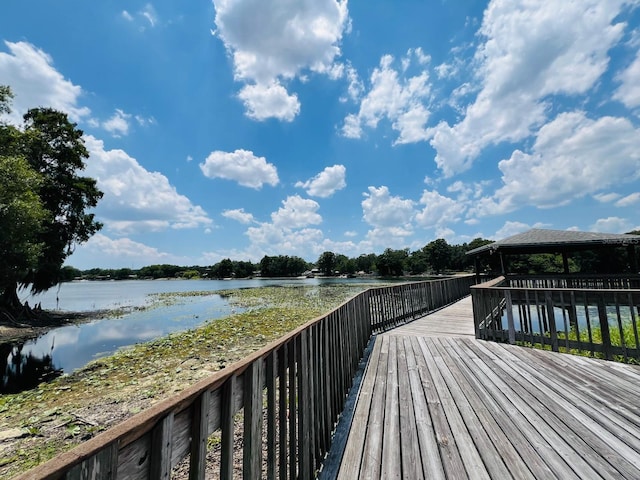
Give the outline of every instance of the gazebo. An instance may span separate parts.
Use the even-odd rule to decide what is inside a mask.
[[[561,254],[563,259],[564,273],[569,274],[568,254],[575,251],[610,249],[620,247],[627,247],[631,262],[633,273],[638,273],[638,266],[636,249],[640,242],[640,235],[587,232],[564,230],[533,229],[471,250],[465,254],[475,257],[476,273],[478,273],[478,261],[481,256],[499,254],[502,274],[506,274],[505,256],[512,255],[544,253]]]

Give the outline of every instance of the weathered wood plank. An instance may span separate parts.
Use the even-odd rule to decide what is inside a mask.
[[[400,422],[400,449],[402,464],[402,478],[418,480],[424,478],[420,459],[419,442],[410,382],[405,338],[397,337],[398,397],[398,403]],[[409,344],[409,350],[411,350],[411,345]]]
[[[206,389],[193,406],[192,429],[189,480],[204,480],[205,476],[206,464],[207,446],[209,433],[208,429],[210,405],[211,393]]]
[[[221,451],[220,474],[221,479],[226,480],[231,480],[233,477],[233,456],[234,434],[234,416],[235,412],[234,403],[234,399],[236,392],[236,386],[237,380],[235,376],[231,376],[224,385],[222,395],[221,436]]]
[[[468,296],[463,299],[453,304],[434,312],[388,331],[380,335],[436,336],[459,336],[471,338],[475,336],[471,296]]]
[[[277,368],[276,361],[276,352],[273,352],[267,356],[266,363],[266,378],[267,400],[267,476],[268,480],[275,480],[276,476],[276,425],[277,421],[276,414],[276,372]]]
[[[412,343],[416,361],[417,369],[420,377],[428,408],[432,421],[436,440],[438,444],[441,459],[447,478],[466,478],[466,471],[459,451],[456,445],[454,436],[446,417],[444,409],[434,385],[434,382],[431,376],[430,367],[427,363],[418,340],[414,338]]]
[[[436,439],[433,425],[424,393],[422,384],[418,370],[413,346],[411,337],[403,337],[406,355],[408,373],[414,412],[418,436],[420,452],[419,458],[424,478],[436,480],[441,480],[445,478],[445,474],[440,455],[437,439]]]
[[[475,349],[477,342],[466,342],[462,346],[471,356],[479,374],[484,375],[485,381],[493,386],[494,391],[493,395],[502,405],[509,416],[534,444],[554,473],[560,478],[599,478],[598,474],[582,459],[576,456],[572,449],[559,434],[546,425],[545,416],[549,414],[548,410],[529,399],[522,399],[511,386],[511,380],[501,369],[493,367],[489,358]]]
[[[243,476],[247,479],[261,479],[262,457],[262,424],[263,388],[264,376],[263,361],[255,360],[244,373],[244,413],[243,446]]]
[[[543,368],[531,368],[527,357],[520,361],[517,354],[522,352],[503,350],[499,361],[504,362],[505,371],[510,371],[514,378],[529,394],[545,404],[563,423],[556,424],[556,429],[564,430],[568,427],[573,448],[605,477],[608,473],[610,478],[616,478],[621,475],[630,479],[640,474],[640,442],[635,435],[639,429],[624,429],[615,424],[606,407],[614,407],[618,402],[606,404],[597,399],[584,397],[577,385],[564,381],[556,383],[560,374],[554,375]],[[607,459],[618,457],[618,461],[612,466]],[[551,416],[548,422],[553,423]],[[517,364],[518,370],[513,366]]]
[[[172,437],[174,421],[174,414],[170,414],[163,418],[152,431],[151,436],[151,452],[150,475],[150,479],[169,479],[171,474]]]
[[[113,443],[102,451],[72,468],[66,475],[65,480],[82,480],[86,479],[97,480],[115,480],[117,475],[118,455],[118,447],[117,443]]]
[[[449,396],[452,403],[457,408],[461,421],[468,431],[474,446],[483,462],[482,470],[486,471],[491,478],[510,478],[511,475],[502,457],[517,454],[511,451],[503,452],[503,447],[498,451],[493,444],[489,432],[493,426],[490,421],[486,426],[482,414],[477,414],[463,391],[464,379],[458,373],[454,365],[455,360],[450,356],[449,351],[445,348],[440,339],[424,339],[432,354],[440,375],[448,391],[443,391],[440,395]],[[520,472],[519,478],[531,477],[529,472]]]
[[[364,461],[361,469],[360,478],[379,479],[381,466],[383,434],[383,426],[385,413],[384,408],[385,402],[387,375],[387,366],[389,354],[389,339],[386,337],[378,339],[381,343],[381,349],[371,405],[371,411],[367,428],[367,433],[365,441],[363,457],[367,461]]]
[[[481,454],[492,477],[497,478],[507,478],[511,476],[518,479],[531,479],[551,476],[551,471],[547,469],[540,471],[534,469],[535,475],[530,469],[529,465],[538,462],[540,458],[536,455],[528,460],[520,454],[512,442],[521,443],[508,430],[504,430],[492,415],[486,401],[475,390],[465,374],[458,352],[451,346],[452,340],[441,338],[438,347],[440,351],[445,351],[449,359],[446,363],[447,369],[441,370],[457,403],[467,422],[466,417],[475,415],[489,438],[480,448]],[[504,463],[511,475],[506,475],[498,469],[501,468],[493,464],[495,454],[500,458],[495,463]],[[478,440],[474,440],[478,446]]]
[[[466,425],[460,413],[456,404],[449,391],[440,371],[442,367],[440,353],[436,350],[432,339],[423,338],[419,338],[418,342],[427,363],[430,367],[430,371],[434,386],[452,432],[453,437],[468,476],[473,478],[482,479],[489,479],[489,475],[475,444],[468,430],[471,425]]]
[[[382,456],[381,479],[400,479],[402,471],[402,463],[400,454],[401,450],[400,427],[400,412],[398,384],[397,343],[397,337],[389,337],[389,348],[387,370],[386,392],[384,410],[384,417],[382,445]],[[403,407],[408,408],[408,405]]]
[[[363,379],[362,384],[358,392],[358,397],[356,401],[355,411],[349,436],[342,458],[338,479],[343,480],[353,480],[358,478],[363,458],[363,453],[365,441],[367,434],[367,421],[369,417],[374,388],[376,380],[377,370],[380,364],[380,356],[382,341],[379,337],[375,342]]]

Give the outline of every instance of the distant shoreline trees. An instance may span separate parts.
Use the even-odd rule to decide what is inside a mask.
[[[476,238],[467,244],[451,245],[443,239],[437,239],[412,252],[407,249],[396,250],[388,248],[381,254],[363,254],[353,258],[329,251],[323,252],[315,263],[309,263],[299,257],[282,255],[276,256],[265,256],[256,264],[246,261],[235,261],[228,258],[209,266],[150,265],[137,270],[129,268],[113,269],[102,269],[98,268],[82,271],[72,267],[63,267],[61,275],[65,281],[81,278],[93,280],[105,280],[177,278],[183,279],[196,278],[210,279],[267,277],[293,277],[317,275],[329,277],[339,275],[377,275],[383,277],[422,276],[437,275],[458,272],[472,272],[475,268],[474,259],[466,255],[468,251],[493,242],[482,238]],[[614,251],[585,251],[573,253],[569,261],[570,272],[617,273],[625,271],[627,261],[626,250],[622,248]],[[547,254],[509,256],[509,272],[522,274],[562,273],[564,269],[561,255]],[[478,258],[480,272],[497,272],[501,270],[498,256],[485,256]]]

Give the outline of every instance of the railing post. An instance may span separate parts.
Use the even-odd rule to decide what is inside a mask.
[[[247,369],[244,373],[244,386],[243,391],[244,403],[244,429],[243,433],[244,437],[243,456],[243,478],[248,479],[260,479],[262,466],[262,423],[263,401],[263,361],[259,359],[249,365]]]
[[[606,308],[605,300],[603,295],[599,295],[598,300],[598,313],[600,325],[603,350],[604,357],[608,360],[612,360],[611,346],[611,342],[608,319],[607,315]]]
[[[222,404],[221,427],[221,453],[220,478],[224,480],[231,480],[233,477],[233,455],[234,433],[235,400],[236,380],[236,376],[232,375],[225,383],[222,390]]]
[[[193,407],[192,436],[191,443],[189,480],[203,480],[205,476],[207,445],[209,433],[208,430],[210,403],[210,390],[205,390],[199,397]]]
[[[174,416],[173,412],[165,416],[152,431],[151,441],[150,479],[169,479],[171,474],[172,435],[173,434]]]
[[[510,344],[515,344],[515,330],[513,314],[513,308],[511,290],[505,290],[506,311],[507,315],[508,331],[508,338]]]
[[[551,292],[547,290],[545,293],[545,299],[547,314],[548,322],[548,326],[550,334],[552,351],[558,352],[558,344],[557,331],[555,319],[554,306],[552,297]]]

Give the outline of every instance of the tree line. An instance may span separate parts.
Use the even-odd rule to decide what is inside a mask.
[[[351,257],[329,251],[323,252],[315,262],[308,262],[299,257],[283,255],[271,256],[266,255],[257,263],[245,261],[236,261],[226,258],[215,264],[207,266],[181,266],[165,264],[152,265],[137,269],[128,268],[110,269],[96,268],[81,270],[68,266],[63,267],[62,275],[66,281],[79,278],[96,280],[105,279],[121,280],[135,278],[144,279],[177,278],[189,279],[194,278],[247,278],[256,276],[269,277],[297,277],[307,274],[327,276],[364,274],[388,277],[408,275],[439,274],[454,271],[467,271],[473,268],[472,260],[465,256],[466,252],[491,241],[479,238],[467,244],[457,245],[449,245],[443,238],[431,242],[421,249],[410,253],[409,249],[394,250],[389,248],[379,255],[372,253]]]
[[[492,243],[490,239],[477,238],[470,242],[451,246],[445,239],[437,239],[412,252],[408,249],[387,249],[380,255],[372,253],[351,257],[329,251],[323,252],[315,262],[308,262],[298,256],[265,256],[257,263],[225,259],[213,265],[205,266],[150,265],[139,269],[126,268],[114,269],[93,268],[84,271],[68,266],[62,268],[61,278],[65,281],[81,278],[93,280],[109,279],[113,280],[175,278],[187,279],[200,278],[222,279],[226,278],[277,277],[297,277],[307,274],[326,276],[349,275],[375,275],[383,277],[395,277],[415,275],[437,275],[458,272],[470,272],[475,270],[475,259],[465,254],[470,250]],[[629,271],[631,260],[625,247],[603,250],[573,252],[568,261],[570,273],[620,273]],[[509,273],[520,274],[562,273],[564,269],[562,256],[558,254],[533,254],[529,255],[511,255],[507,259]],[[478,268],[482,273],[499,273],[502,267],[498,255],[478,257]]]

